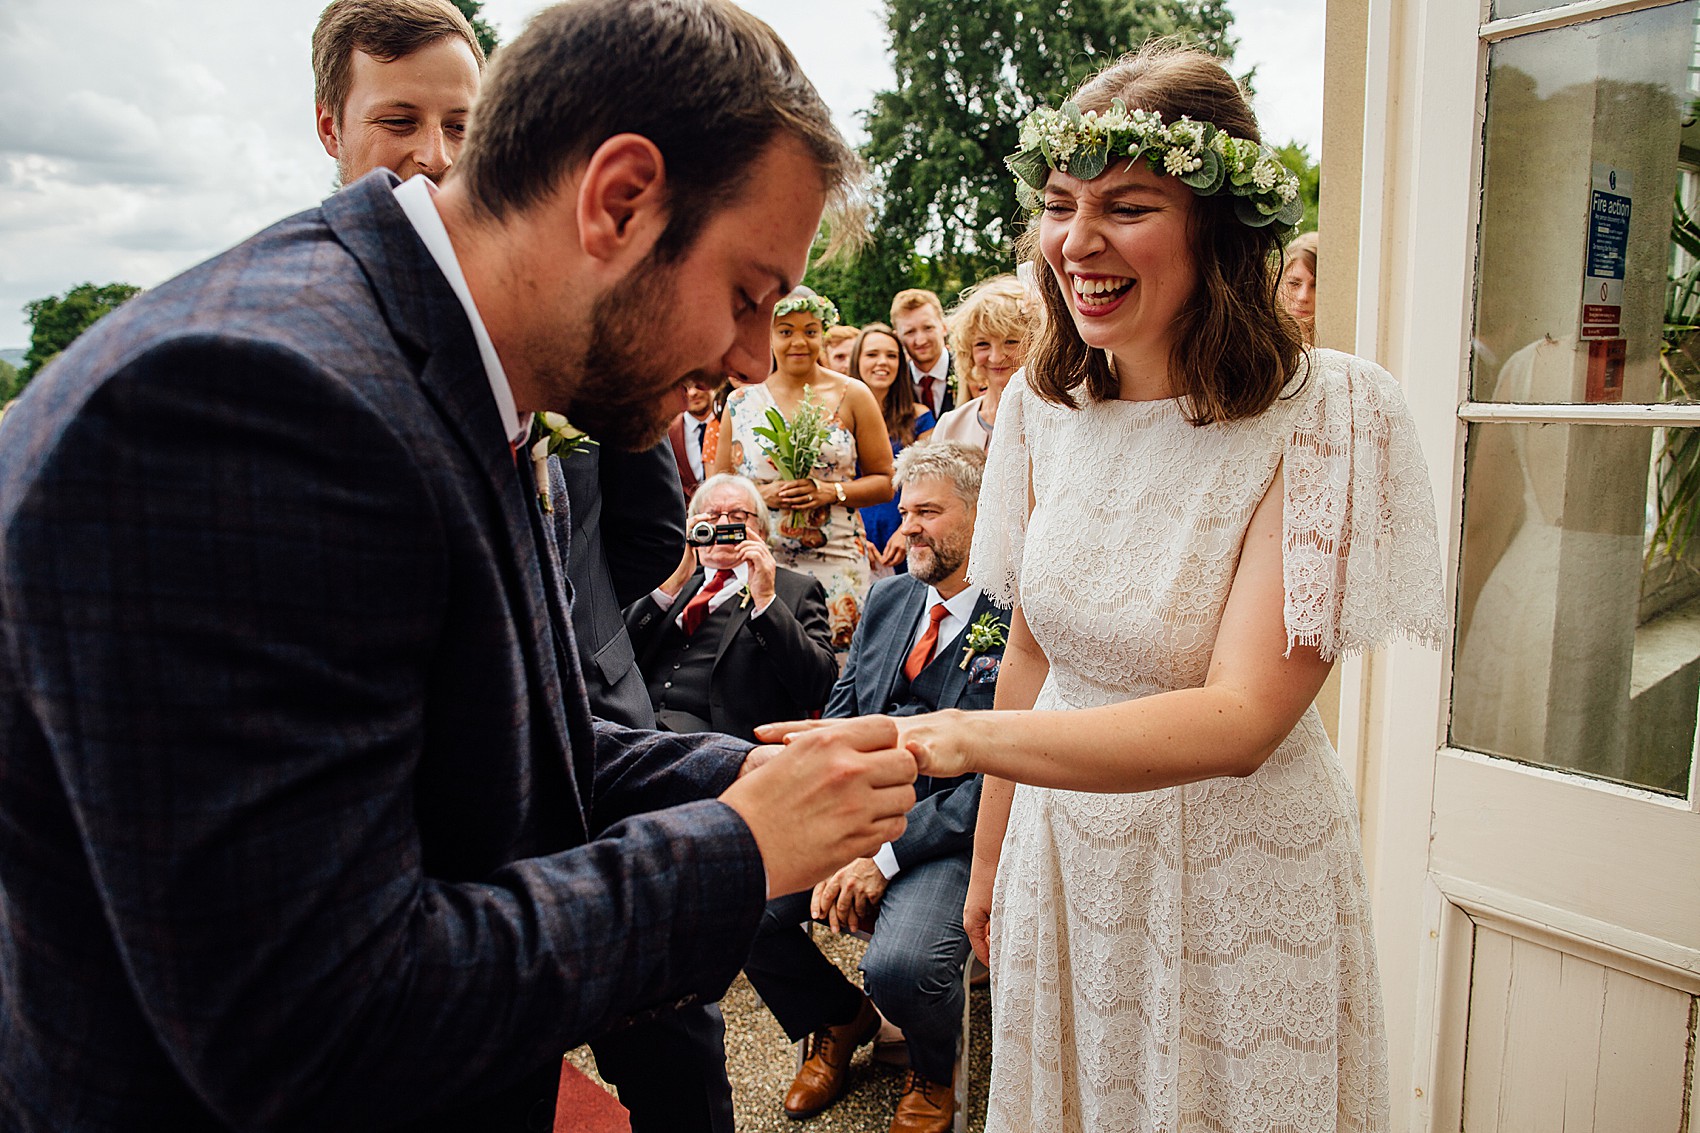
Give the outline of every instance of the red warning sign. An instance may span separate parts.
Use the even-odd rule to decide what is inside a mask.
[[[1621,402],[1623,394],[1623,375],[1627,341],[1620,337],[1593,339],[1587,343],[1588,357],[1585,400],[1590,403]]]

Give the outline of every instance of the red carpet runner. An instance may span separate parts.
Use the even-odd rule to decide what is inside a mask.
[[[553,1133],[631,1133],[627,1111],[614,1096],[563,1059]]]

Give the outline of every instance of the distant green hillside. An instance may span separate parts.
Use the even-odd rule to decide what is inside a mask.
[[[0,349],[0,360],[18,369],[22,369],[26,348],[15,348],[13,349]]]

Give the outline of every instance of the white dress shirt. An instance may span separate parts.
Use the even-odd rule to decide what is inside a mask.
[[[712,415],[700,420],[687,411],[683,417],[683,427],[687,458],[694,475],[699,482],[706,478],[702,454],[702,445],[706,435],[702,429],[716,427]]]
[[[471,295],[448,234],[434,203],[437,186],[425,175],[419,174],[393,189],[395,197],[460,302],[468,318],[505,434],[512,444],[523,443],[529,431],[529,421],[521,422],[506,375]]]

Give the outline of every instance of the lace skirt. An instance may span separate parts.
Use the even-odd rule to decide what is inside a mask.
[[[1314,709],[1256,774],[1140,794],[1103,795],[1018,786],[1002,852],[993,908],[993,1063],[987,1131],[1345,1131],[1385,1130],[1388,1122],[1386,1055],[1379,984],[1352,795]],[[1048,685],[1037,706],[1067,708]]]

